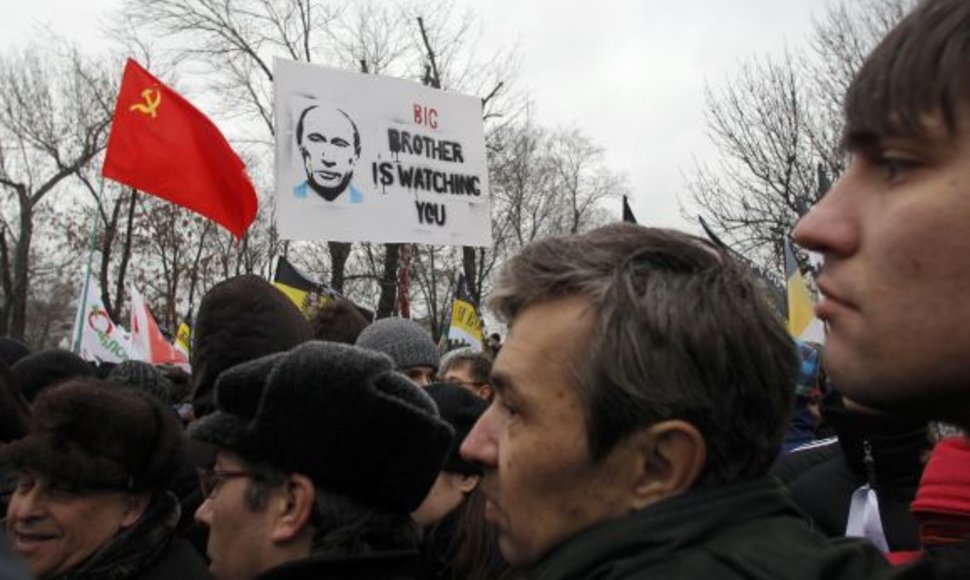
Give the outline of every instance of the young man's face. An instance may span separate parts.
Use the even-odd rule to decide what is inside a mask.
[[[593,320],[586,301],[578,298],[562,298],[531,305],[517,317],[492,370],[496,397],[465,440],[460,451],[465,458],[483,464],[485,471],[480,487],[486,498],[485,518],[498,529],[500,551],[508,562],[521,565],[535,562],[554,547],[581,530],[627,513],[624,491],[634,487],[619,476],[615,452],[595,463],[590,460],[583,409],[573,370],[576,358],[581,354]]]
[[[428,366],[414,366],[401,369],[401,372],[407,376],[412,382],[421,387],[426,387],[434,382],[435,372],[435,368]]]
[[[865,405],[970,424],[970,244],[970,114],[964,109],[956,134],[949,138],[939,116],[927,119],[931,139],[889,138],[854,150],[849,168],[828,194],[799,222],[793,234],[800,245],[824,253],[825,265],[818,281],[824,297],[816,312],[829,325],[823,361],[838,390]]]
[[[472,363],[468,362],[458,362],[451,365],[441,376],[440,380],[458,385],[469,390],[478,396],[487,399],[491,398],[491,387],[486,383],[480,383],[476,381],[472,369]]]
[[[73,569],[113,539],[121,530],[135,524],[143,511],[143,507],[138,510],[124,493],[115,491],[75,491],[64,488],[42,474],[26,472],[20,474],[7,510],[6,535],[13,549],[26,563],[32,574],[41,579],[58,576]]]

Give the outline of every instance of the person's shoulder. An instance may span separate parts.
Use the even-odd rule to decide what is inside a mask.
[[[784,484],[788,485],[803,475],[809,470],[815,466],[837,457],[841,452],[837,436],[825,439],[819,440],[800,446],[778,460],[771,470],[772,475]]]

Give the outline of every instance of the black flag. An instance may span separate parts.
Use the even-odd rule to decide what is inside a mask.
[[[628,198],[625,194],[623,197],[623,222],[629,223],[638,224],[638,222],[628,202]]]

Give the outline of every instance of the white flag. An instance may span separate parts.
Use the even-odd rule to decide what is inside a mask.
[[[101,290],[97,280],[89,273],[83,286],[72,337],[74,350],[82,359],[98,363],[107,362],[117,363],[130,359],[130,339],[127,331],[111,320],[101,299]]]

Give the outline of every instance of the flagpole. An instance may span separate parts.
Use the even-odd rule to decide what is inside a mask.
[[[95,234],[97,229],[98,219],[97,205],[101,200],[103,192],[104,180],[102,177],[99,181],[99,189],[96,201],[96,205],[92,210],[92,222],[89,229],[89,237],[88,252],[84,283],[81,299],[78,309],[77,328],[74,344],[72,350],[75,354],[79,354],[84,320],[84,309],[87,304],[95,242]]]

